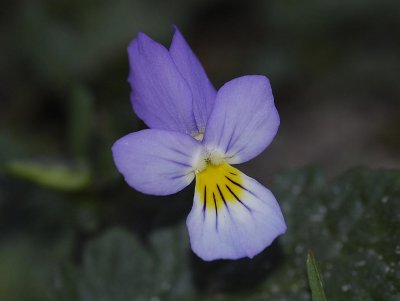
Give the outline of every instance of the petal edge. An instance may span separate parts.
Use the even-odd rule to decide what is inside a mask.
[[[200,144],[190,136],[176,132],[152,129],[148,129],[126,135],[115,142],[112,147],[113,157],[118,170],[122,173],[126,181],[130,186],[143,193],[155,195],[169,195],[177,192],[189,185],[194,178],[194,175],[192,166],[194,158],[201,148]]]
[[[278,113],[275,106],[270,84],[268,79],[264,76],[258,75],[249,75],[240,77],[232,80],[225,84],[218,92],[214,108],[209,119],[205,135],[204,142],[209,149],[215,149],[225,154],[227,162],[231,164],[236,164],[248,161],[258,155],[270,144],[277,132],[280,121]]]
[[[208,119],[214,105],[216,95],[216,91],[207,76],[205,71],[200,62],[190,47],[177,27],[173,25],[174,35],[169,51],[179,71],[189,86],[191,90],[193,98],[193,111],[198,130],[204,132]]]
[[[137,38],[132,41],[128,47],[128,52],[130,67],[130,72],[128,80],[131,86],[131,101],[135,112],[150,128],[177,131],[189,134],[198,130],[197,129],[193,113],[192,95],[188,85],[181,75],[171,57],[169,52],[166,48],[143,33],[139,33]]]
[[[196,189],[193,207],[186,221],[189,233],[192,250],[202,259],[208,261],[219,259],[237,259],[245,257],[251,258],[261,252],[273,242],[276,237],[282,234],[286,231],[286,225],[280,208],[273,194],[259,183],[253,179],[239,172],[238,175],[243,179],[242,184],[243,192],[240,196],[240,202],[233,199],[228,200],[226,194],[224,201],[218,206],[216,202],[215,207],[210,206],[204,207],[204,201],[201,196],[201,190]]]

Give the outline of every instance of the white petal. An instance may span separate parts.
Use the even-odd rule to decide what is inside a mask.
[[[256,181],[228,165],[224,164],[220,171],[222,178],[206,170],[197,176],[195,197],[193,207],[187,219],[187,224],[192,248],[195,253],[204,260],[227,259],[237,259],[245,257],[252,258],[271,244],[275,238],[286,231],[286,225],[279,206],[275,198],[270,191]],[[206,186],[206,206],[204,206],[204,186]],[[233,170],[236,175],[230,174]],[[214,194],[216,202],[212,199]],[[204,179],[208,173],[208,179]]]

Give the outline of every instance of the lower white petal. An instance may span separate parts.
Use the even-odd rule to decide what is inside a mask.
[[[236,259],[244,257],[253,257],[270,245],[276,237],[286,232],[286,225],[279,206],[275,198],[269,190],[253,179],[227,164],[222,164],[217,167],[208,167],[196,176],[196,186],[193,207],[187,219],[187,224],[192,248],[195,253],[204,260],[227,259]]]

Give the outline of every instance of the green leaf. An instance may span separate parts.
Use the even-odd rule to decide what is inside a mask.
[[[189,242],[187,238],[187,232],[186,227],[182,226],[175,229],[169,229],[156,232],[150,239],[155,255],[155,260],[157,263],[157,273],[154,274],[155,291],[157,292],[157,296],[162,300],[172,300],[170,301],[180,300],[184,301],[193,299],[193,291],[187,257]]]
[[[98,239],[90,242],[85,249],[83,260],[83,268],[82,272],[83,278],[77,284],[80,297],[81,300],[113,300],[117,301],[130,300],[134,297],[138,299],[144,298],[151,293],[152,279],[152,264],[151,257],[136,239],[130,233],[118,228],[110,230]]]
[[[184,227],[178,227],[161,231],[153,235],[150,239],[150,246],[146,247],[141,243],[130,233],[120,228],[114,228],[107,231],[101,236],[89,242],[84,250],[82,266],[68,266],[60,271],[58,275],[58,286],[53,287],[52,300],[66,300],[66,296],[76,296],[72,299],[79,301],[87,301],[94,300],[101,301],[172,300],[194,300],[189,274],[187,258],[187,246],[186,231]]]
[[[326,294],[335,300],[348,301],[398,300],[400,289],[400,274],[395,272],[400,269],[400,255],[395,252],[400,240],[400,172],[392,171],[374,171],[360,168],[348,172],[331,183],[327,183],[319,172],[313,170],[282,173],[275,178],[275,184],[273,189],[282,205],[288,226],[288,232],[280,239],[286,258],[279,271],[266,281],[264,288],[272,294],[273,285],[278,286],[282,296],[288,296],[295,298],[293,291],[298,296],[295,300],[309,300],[307,283],[303,280],[303,259],[306,255],[307,250],[311,249],[318,254],[324,280]],[[292,280],[286,280],[289,272]]]
[[[324,292],[322,279],[319,271],[317,265],[317,263],[314,256],[312,252],[308,252],[307,263],[307,271],[309,283],[312,295],[312,301],[327,301],[326,297]]]
[[[90,176],[88,168],[84,165],[71,166],[66,164],[57,163],[49,164],[37,162],[23,161],[12,161],[7,164],[6,169],[8,173],[16,177],[30,181],[36,184],[54,189],[68,191],[75,191],[87,187],[90,181]]]

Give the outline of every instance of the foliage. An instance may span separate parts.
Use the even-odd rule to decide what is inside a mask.
[[[185,230],[181,228],[158,231],[151,237],[148,246],[138,242],[131,234],[120,229],[109,230],[99,238],[92,241],[86,246],[81,267],[73,278],[70,273],[60,279],[61,283],[71,282],[76,300],[152,300],[192,300],[196,299],[213,300],[310,300],[305,261],[308,249],[312,249],[320,259],[322,273],[328,298],[336,300],[397,300],[400,289],[399,223],[400,219],[400,173],[392,171],[375,171],[356,169],[346,174],[331,185],[326,184],[322,176],[314,170],[282,173],[276,176],[274,187],[283,206],[289,229],[279,242],[252,260],[226,261],[207,263],[195,259],[191,270],[188,264],[189,249]],[[203,278],[199,293],[195,298],[190,275],[194,278]],[[63,287],[56,292],[58,301],[67,294]],[[315,261],[310,257],[309,274],[315,273]],[[310,284],[314,291],[316,286],[314,277]],[[270,257],[272,253],[284,253],[278,257]],[[240,281],[229,283],[234,278],[240,278]],[[252,273],[244,275],[244,270]]]
[[[363,169],[356,169],[347,173],[329,186],[317,172],[284,173],[276,177],[276,187],[284,204],[289,231],[281,240],[282,246],[286,257],[279,269],[263,285],[262,292],[249,300],[258,300],[262,298],[270,300],[310,300],[304,273],[304,262],[307,251],[311,249],[318,256],[328,299],[341,300],[396,300],[400,291],[398,270],[400,266],[400,256],[396,250],[400,236],[399,228],[400,214],[400,173],[392,171],[374,171]]]
[[[100,237],[92,241],[87,245],[82,258],[82,267],[67,266],[58,276],[58,286],[53,290],[52,300],[73,300],[80,301],[97,300],[102,301],[113,300],[117,301],[130,300],[191,300],[191,296],[194,292],[190,281],[187,257],[187,242],[184,228],[181,227],[167,231],[159,231],[152,236],[148,247],[144,246],[128,232],[119,228],[110,229]]]

